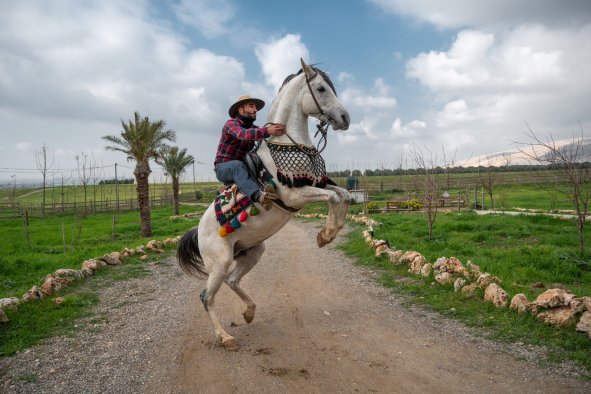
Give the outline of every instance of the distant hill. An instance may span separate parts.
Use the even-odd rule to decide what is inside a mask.
[[[533,165],[539,163],[521,152],[519,148],[512,150],[493,153],[472,158],[456,163],[455,167],[501,166],[510,165]],[[580,144],[574,143],[572,139],[567,139],[554,141],[554,145],[563,152],[574,154],[578,144],[579,151],[577,154],[578,162],[591,162],[591,138],[584,138]],[[538,146],[532,147],[524,145],[521,150],[526,153],[531,154],[535,151],[538,156],[543,159],[548,159],[551,154],[549,150]]]

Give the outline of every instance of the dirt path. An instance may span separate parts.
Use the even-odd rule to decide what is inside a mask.
[[[154,266],[155,274],[147,278],[118,283],[101,295],[101,313],[109,318],[74,338],[57,338],[28,352],[0,361],[0,392],[218,393],[319,393],[329,392],[426,393],[591,393],[591,382],[583,382],[523,360],[540,356],[538,351],[518,345],[508,348],[473,336],[458,323],[417,307],[403,307],[401,298],[375,284],[372,271],[357,267],[334,248],[319,249],[314,245],[318,223],[292,222],[268,242],[263,259],[243,281],[243,286],[257,302],[257,315],[250,325],[243,324],[241,302],[226,286],[217,299],[223,324],[242,346],[237,352],[228,352],[215,344],[211,324],[197,297],[204,283],[180,274],[174,263]],[[26,371],[35,373],[34,383],[19,379]],[[128,302],[114,309],[114,300],[124,297]]]
[[[236,353],[228,353],[214,346],[209,322],[203,313],[197,314],[192,331],[187,332],[180,362],[183,389],[207,392],[433,392],[441,393],[481,392],[573,392],[586,389],[572,380],[550,375],[507,354],[500,354],[491,343],[471,338],[456,324],[416,309],[411,313],[386,291],[374,285],[371,273],[355,267],[340,252],[333,250],[320,250],[314,247],[315,232],[308,226],[292,224],[271,240],[264,258],[244,282],[244,287],[250,290],[258,305],[257,316],[251,325],[242,324],[240,312],[242,307],[230,291],[223,292],[220,300],[225,326],[240,324],[231,330],[243,347]],[[288,253],[281,245],[292,243]]]

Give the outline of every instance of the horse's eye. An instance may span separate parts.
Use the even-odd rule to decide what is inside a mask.
[[[326,90],[324,86],[323,87],[322,85],[318,87],[317,90],[322,93],[322,92],[326,92],[324,91]]]

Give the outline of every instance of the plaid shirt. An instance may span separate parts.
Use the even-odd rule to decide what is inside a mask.
[[[256,141],[270,137],[266,127],[260,128],[255,125],[247,129],[243,127],[243,122],[238,118],[233,118],[226,122],[222,130],[222,134],[220,139],[214,164],[234,160],[239,160],[243,161],[246,155],[254,146]]]

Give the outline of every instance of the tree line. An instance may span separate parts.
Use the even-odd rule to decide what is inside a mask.
[[[125,178],[121,179],[117,179],[113,178],[114,179],[107,179],[99,181],[99,185],[119,184],[134,184],[135,180],[134,178],[130,178],[126,179]]]
[[[477,173],[489,173],[493,172],[497,173],[518,172],[530,172],[546,170],[558,170],[562,169],[563,164],[557,163],[549,164],[514,165],[502,166],[472,166],[464,167],[460,166],[454,167],[446,167],[436,166],[429,171],[434,174],[454,174]],[[327,171],[328,177],[347,177],[354,176],[358,177],[365,176],[391,176],[412,175],[423,174],[426,169],[418,167],[406,169],[399,168],[395,169],[367,169],[363,171],[359,170],[352,170],[348,169],[337,171]],[[577,169],[591,169],[591,162],[584,162],[580,163],[573,163],[573,167]]]

